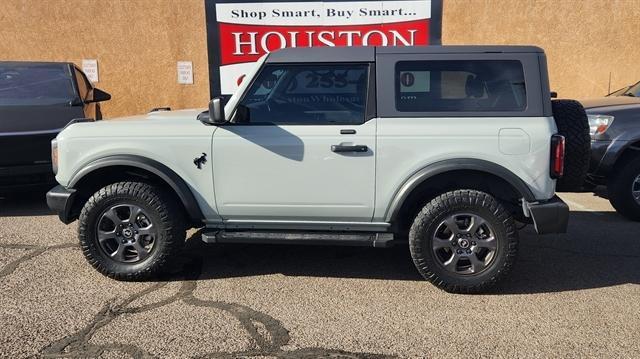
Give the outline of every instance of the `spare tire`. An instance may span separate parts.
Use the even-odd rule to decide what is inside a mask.
[[[591,149],[589,127],[587,116],[584,108],[578,101],[572,100],[552,100],[552,110],[559,134],[565,137],[566,142],[564,172],[563,177],[557,181],[556,190],[562,192],[576,192],[581,191],[583,185],[589,168],[590,154]]]

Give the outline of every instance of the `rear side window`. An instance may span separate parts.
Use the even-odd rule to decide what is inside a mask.
[[[454,60],[452,61],[404,61],[396,63],[395,72],[395,95],[396,109],[401,112],[511,112],[524,111],[527,106],[523,66],[519,60]]]
[[[77,99],[77,94],[75,93],[72,76],[66,65],[58,64],[53,64],[49,65],[45,64],[4,64],[0,63],[0,105],[47,105],[68,104],[73,100]]]

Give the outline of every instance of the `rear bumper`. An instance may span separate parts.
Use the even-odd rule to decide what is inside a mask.
[[[566,233],[567,231],[569,215],[569,208],[567,204],[555,195],[553,198],[543,202],[527,203],[530,215],[533,220],[535,228],[538,234]]]
[[[68,189],[60,185],[58,185],[50,190],[46,195],[47,206],[53,211],[57,213],[61,221],[67,225],[76,219],[73,215],[71,211],[76,192],[72,189]]]

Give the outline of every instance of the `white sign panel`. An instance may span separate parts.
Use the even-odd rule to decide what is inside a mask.
[[[193,66],[191,61],[177,61],[177,66],[178,84],[193,84]]]
[[[430,41],[430,23],[432,19],[431,5],[433,0],[363,1],[330,1],[252,2],[239,0],[215,3],[215,18],[218,35],[213,46],[219,48],[219,66],[220,88],[222,94],[233,93],[241,81],[243,75],[248,72],[262,55],[286,47],[351,46],[401,46],[428,45]]]
[[[82,62],[82,69],[85,74],[90,82],[93,83],[97,83],[99,80],[98,67],[97,60],[95,59],[83,59]]]

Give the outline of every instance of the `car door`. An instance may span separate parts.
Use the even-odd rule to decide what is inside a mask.
[[[373,72],[367,63],[346,64],[266,64],[240,101],[232,122],[217,129],[213,138],[213,158],[214,186],[218,211],[225,220],[262,221],[303,221],[370,222],[373,214],[374,202],[376,126],[371,104],[367,100],[372,93],[369,86]]]

